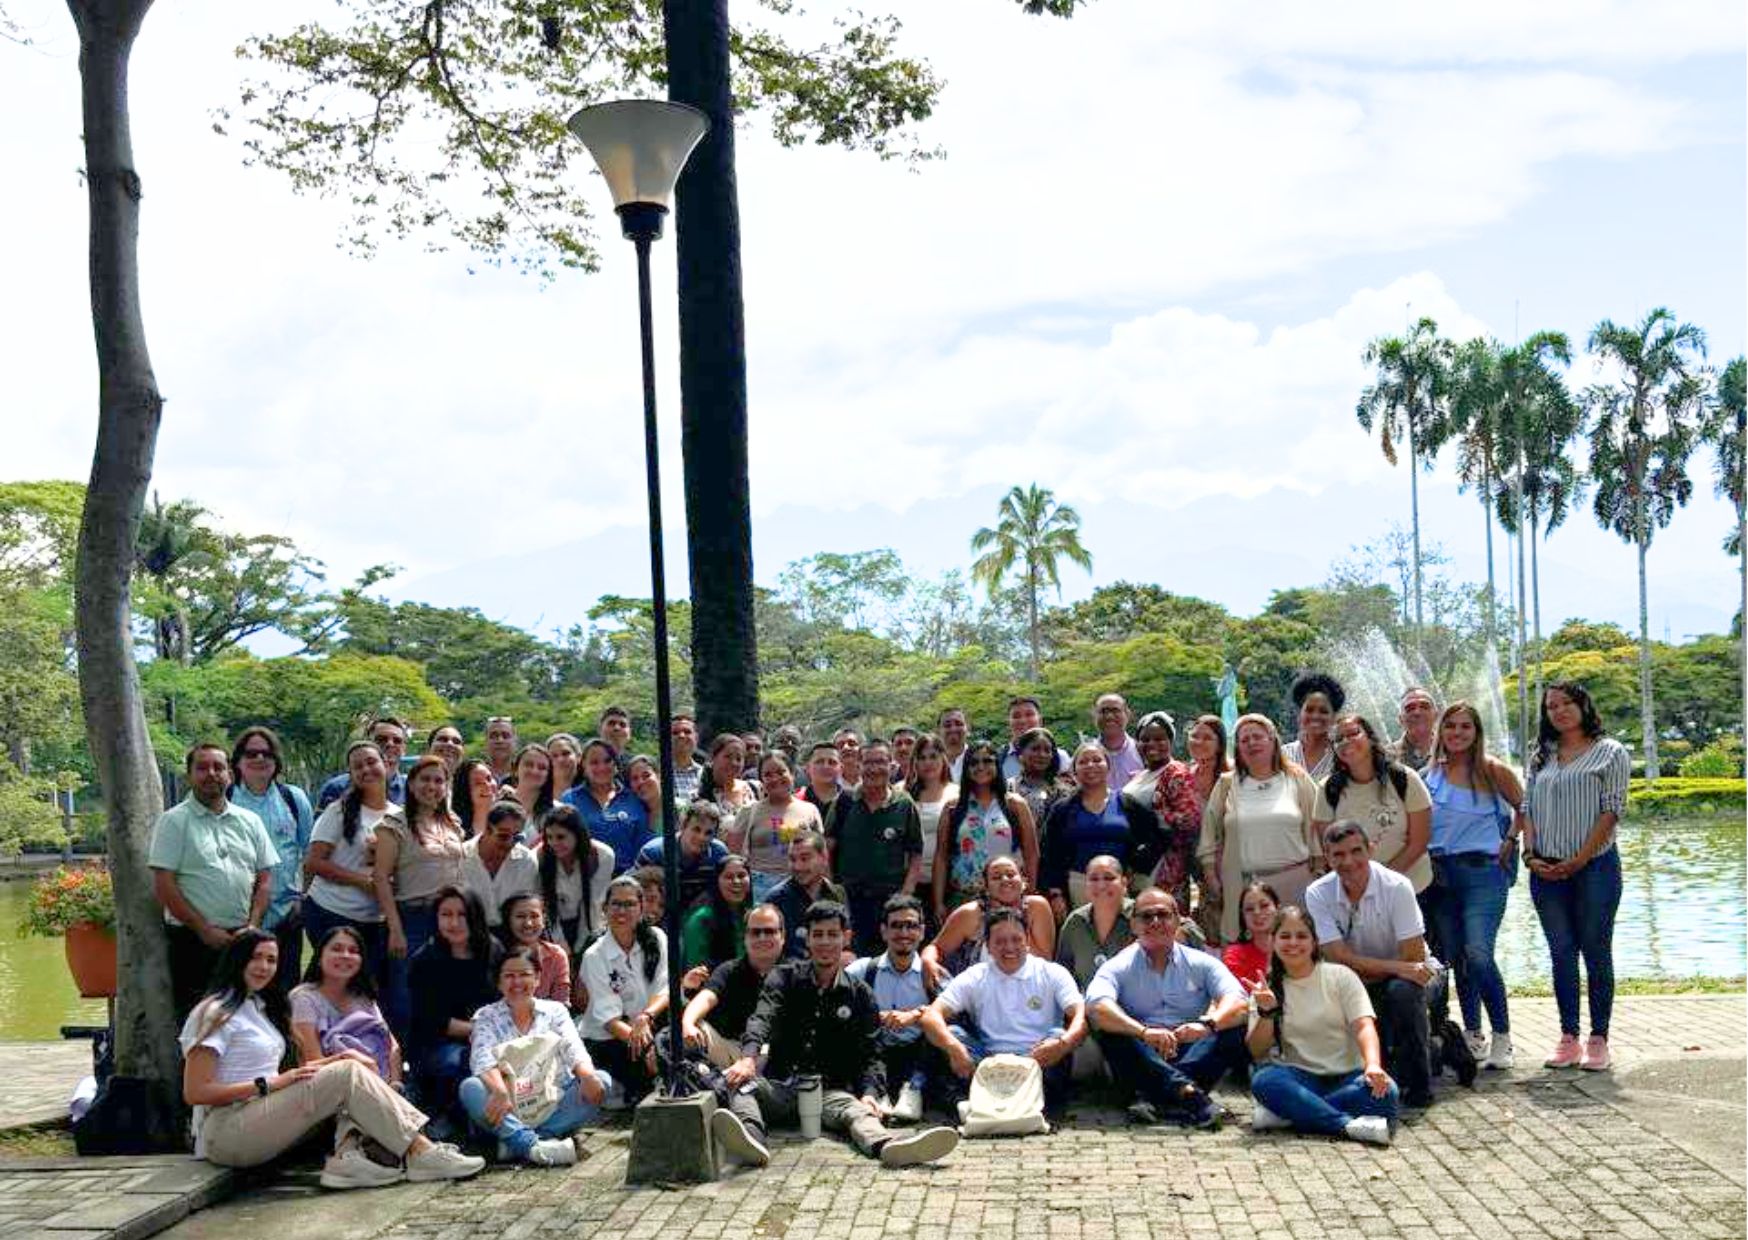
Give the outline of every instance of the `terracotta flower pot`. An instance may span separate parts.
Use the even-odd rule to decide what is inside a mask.
[[[94,923],[82,922],[68,927],[64,938],[67,962],[81,996],[87,998],[106,998],[115,996],[117,989],[117,946],[114,932]]]

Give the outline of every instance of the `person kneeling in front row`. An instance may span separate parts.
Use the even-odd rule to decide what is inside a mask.
[[[192,1106],[196,1156],[222,1166],[245,1167],[260,1165],[290,1149],[330,1117],[338,1119],[334,1154],[325,1161],[320,1180],[323,1186],[336,1189],[376,1186],[398,1182],[467,1178],[483,1169],[484,1161],[420,1135],[428,1118],[387,1085],[364,1052],[348,1050],[281,1071],[289,1042],[288,1002],[278,983],[279,944],[273,935],[248,927],[238,930],[219,958],[213,987],[188,1016],[179,1038],[184,1058],[183,1099]],[[367,1137],[406,1162],[404,1168],[378,1165],[365,1155],[359,1136]]]
[[[1134,1090],[1140,1099],[1130,1110],[1131,1119],[1143,1123],[1166,1122],[1207,1129],[1217,1124],[1220,1111],[1206,1092],[1230,1069],[1241,1068],[1245,1059],[1243,1027],[1247,1005],[1244,991],[1232,974],[1212,955],[1183,946],[1177,938],[1181,917],[1173,894],[1155,887],[1137,896],[1131,917],[1140,938],[1100,967],[1088,987],[1086,1001],[1101,1049],[1117,1083]]]
[[[599,1118],[599,1106],[612,1080],[596,1069],[564,1004],[534,997],[540,982],[541,960],[535,948],[520,944],[506,949],[495,964],[496,980],[502,999],[477,1010],[471,1021],[470,1077],[459,1088],[459,1099],[475,1125],[497,1137],[499,1159],[543,1166],[571,1165],[578,1160],[571,1134]],[[550,1094],[521,1098],[512,1097],[515,1082],[539,1083],[549,1078],[550,1060],[557,1060],[558,1074]]]
[[[757,1005],[742,1034],[742,1056],[724,1073],[732,1094],[730,1117],[715,1133],[732,1155],[754,1162],[749,1145],[764,1146],[766,1125],[799,1121],[798,1079],[802,1073],[817,1075],[822,1088],[821,1127],[847,1136],[855,1148],[890,1168],[937,1161],[957,1147],[958,1133],[942,1126],[902,1136],[889,1131],[878,1117],[887,1086],[876,1040],[880,1024],[875,995],[866,984],[845,975],[841,961],[849,940],[849,913],[841,903],[820,900],[803,914],[809,958],[781,963],[766,978]],[[759,1058],[764,1047],[769,1052],[761,1075]],[[738,1128],[749,1140],[743,1144],[729,1128]]]
[[[1388,1146],[1399,1107],[1399,1090],[1382,1065],[1376,1020],[1366,989],[1350,968],[1322,959],[1314,919],[1298,907],[1287,904],[1276,914],[1272,934],[1272,956],[1268,977],[1252,985],[1252,1009],[1246,1042],[1253,1058],[1252,1092],[1256,1102],[1251,1128],[1257,1131],[1286,1127]]]

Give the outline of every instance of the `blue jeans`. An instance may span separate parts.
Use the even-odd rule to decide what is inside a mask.
[[[466,1041],[446,1041],[414,1051],[411,1056],[411,1080],[415,1103],[434,1120],[455,1120],[457,1105],[457,1090],[460,1082],[469,1076],[470,1047]]]
[[[496,1136],[516,1161],[524,1161],[538,1140],[566,1137],[600,1118],[599,1108],[582,1097],[579,1079],[571,1076],[557,1107],[536,1126],[530,1127],[509,1112],[495,1128],[486,1120],[486,1107],[490,1094],[486,1085],[478,1077],[470,1076],[460,1086],[459,1097],[470,1118],[477,1127]],[[595,1076],[604,1088],[610,1088],[611,1082],[605,1073],[596,1072]]]
[[[1253,1097],[1270,1111],[1291,1123],[1296,1130],[1334,1136],[1343,1135],[1349,1120],[1362,1116],[1381,1116],[1394,1122],[1399,1110],[1398,1088],[1393,1081],[1384,1097],[1375,1097],[1359,1071],[1347,1074],[1322,1075],[1282,1063],[1267,1063],[1253,1070],[1251,1085]]]
[[[1187,1044],[1170,1060],[1141,1040],[1121,1034],[1098,1033],[1094,1035],[1117,1084],[1128,1087],[1161,1112],[1181,1112],[1185,1106],[1186,1086],[1205,1093],[1230,1069],[1237,1068],[1249,1058],[1244,1047],[1244,1029],[1235,1027]]]
[[[1602,1038],[1608,1035],[1615,987],[1612,954],[1614,924],[1623,889],[1619,850],[1612,846],[1566,880],[1550,881],[1531,873],[1531,896],[1549,945],[1554,990],[1562,1033],[1577,1036],[1579,1029],[1578,961],[1582,954],[1588,981],[1591,1034]]]
[[[415,904],[397,903],[397,910],[407,944],[406,956],[398,959],[386,953],[386,928],[384,934],[386,984],[382,994],[382,1008],[385,1019],[400,1040],[405,1044],[411,1011],[410,960],[435,934],[435,910],[431,901]]]
[[[1454,973],[1464,1029],[1475,1031],[1481,1028],[1481,1011],[1484,1004],[1490,1028],[1497,1034],[1510,1031],[1506,991],[1495,956],[1495,948],[1510,889],[1510,879],[1494,854],[1469,853],[1433,858],[1435,876],[1431,906],[1444,961]]]

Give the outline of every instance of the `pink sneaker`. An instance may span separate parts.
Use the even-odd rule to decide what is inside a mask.
[[[1586,1041],[1583,1059],[1580,1068],[1587,1071],[1607,1071],[1611,1065],[1609,1046],[1606,1037],[1592,1036]]]
[[[1583,1053],[1579,1040],[1575,1035],[1563,1033],[1552,1054],[1543,1062],[1546,1068],[1561,1069],[1579,1066],[1583,1060]]]

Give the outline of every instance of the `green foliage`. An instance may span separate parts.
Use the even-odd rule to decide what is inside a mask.
[[[1092,557],[1079,540],[1080,517],[1071,506],[1057,504],[1052,491],[1034,484],[1027,487],[1013,486],[999,504],[997,526],[978,529],[971,538],[970,549],[978,555],[971,568],[971,578],[993,596],[1014,578],[1013,585],[1022,591],[1026,605],[1031,674],[1037,675],[1042,654],[1039,615],[1043,592],[1047,586],[1060,591],[1059,563],[1065,559],[1091,573]]]
[[[1051,648],[1074,642],[1119,641],[1138,633],[1167,634],[1188,642],[1221,643],[1235,622],[1224,606],[1197,598],[1173,594],[1159,586],[1122,581],[1097,588],[1088,599],[1047,612],[1040,624]]]
[[[1637,777],[1629,782],[1628,815],[1645,818],[1688,818],[1723,815],[1731,815],[1739,826],[1744,811],[1746,783],[1742,778],[1681,778],[1662,777],[1653,784]]]
[[[1681,763],[1679,772],[1682,779],[1716,779],[1741,778],[1744,774],[1744,749],[1741,736],[1728,734],[1686,757]]]
[[[73,869],[64,867],[38,879],[33,885],[26,911],[18,928],[20,937],[31,936],[56,937],[64,934],[70,926],[89,922],[105,929],[114,929],[115,907],[111,875],[105,867],[92,866]]]
[[[29,847],[59,847],[65,839],[59,810],[55,803],[56,782],[51,779],[23,774],[5,756],[0,756],[0,856],[12,856]]]

